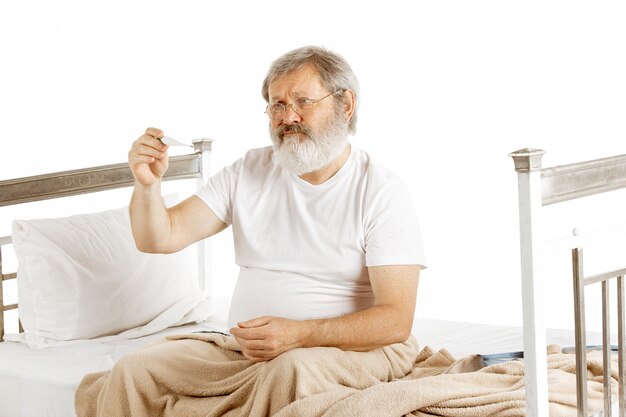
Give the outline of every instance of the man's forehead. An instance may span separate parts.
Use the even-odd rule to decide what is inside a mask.
[[[277,99],[286,94],[300,96],[317,92],[323,88],[319,72],[312,65],[306,65],[281,76],[269,84],[268,89],[269,96],[272,100]]]

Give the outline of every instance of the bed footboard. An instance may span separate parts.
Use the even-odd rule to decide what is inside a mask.
[[[543,322],[543,305],[541,285],[541,238],[541,207],[626,187],[626,155],[617,156],[549,168],[542,168],[541,160],[545,151],[536,149],[522,149],[509,154],[513,158],[518,179],[520,242],[525,361],[526,409],[528,416],[548,416],[547,364],[545,356],[545,326]],[[584,286],[602,281],[603,310],[605,397],[605,415],[611,415],[611,393],[607,376],[610,370],[609,309],[608,280],[616,278],[618,285],[619,384],[620,416],[626,415],[623,384],[624,378],[624,283],[623,279],[626,269],[619,270],[585,278],[582,271],[582,249],[574,244],[573,251],[577,369],[578,416],[587,416],[586,380],[580,377],[586,368],[584,310]]]

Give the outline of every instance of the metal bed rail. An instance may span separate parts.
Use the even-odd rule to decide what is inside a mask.
[[[74,170],[8,180],[0,181],[0,206],[5,206],[50,199],[90,193],[131,186],[135,180],[127,163],[114,164]],[[192,178],[196,178],[200,175],[199,158],[197,154],[170,157],[169,169],[162,180],[172,180]]]
[[[617,350],[618,360],[618,371],[619,379],[618,383],[619,413],[620,417],[626,416],[626,399],[624,389],[624,382],[626,370],[624,366],[624,357],[626,330],[626,313],[624,309],[624,277],[626,273],[626,268],[620,269],[585,277],[583,266],[583,248],[573,248],[572,253],[573,281],[575,312],[575,337],[577,408],[579,417],[588,417],[587,384],[586,375],[587,371],[585,317],[585,295],[584,290],[586,286],[601,283],[602,305],[602,327],[603,375],[604,417],[612,417],[611,368],[610,312],[609,283],[611,279],[617,279],[617,304],[618,338]]]

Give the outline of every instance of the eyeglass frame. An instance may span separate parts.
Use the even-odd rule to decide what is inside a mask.
[[[273,103],[268,103],[265,112],[271,120],[278,120],[279,117],[274,118],[268,111],[270,106],[277,105],[281,105],[284,109],[280,112],[282,118],[289,107],[297,114],[302,117],[302,114],[299,113],[294,106],[297,100],[304,99],[311,100],[310,104],[312,106],[317,103],[335,94],[344,91],[341,88],[321,98],[316,100],[312,100],[307,97],[299,97],[295,99],[292,103],[288,104],[283,104],[279,102]]]

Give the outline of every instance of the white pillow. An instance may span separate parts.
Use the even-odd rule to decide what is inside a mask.
[[[194,245],[174,254],[146,254],[137,250],[131,233],[128,206],[120,209],[53,219],[15,220],[13,224],[13,243],[18,262],[18,297],[20,317],[26,333],[20,339],[35,347],[43,347],[58,341],[93,338],[121,333],[129,338],[155,332],[184,322],[205,320],[209,314],[208,305],[201,293],[197,278],[197,254]]]

